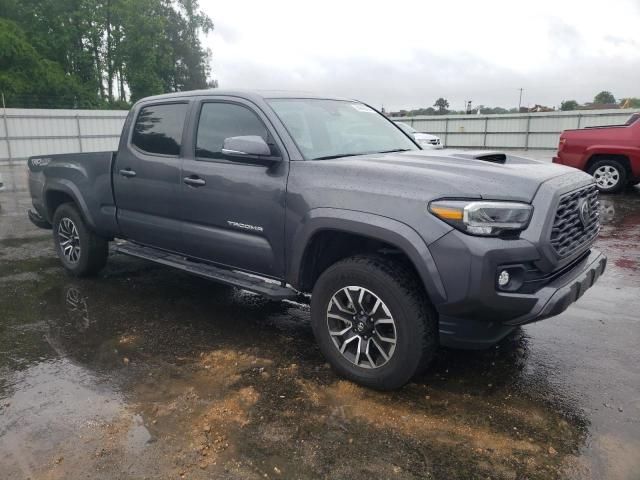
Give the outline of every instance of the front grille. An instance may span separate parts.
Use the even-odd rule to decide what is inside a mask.
[[[587,187],[566,194],[561,197],[555,216],[550,239],[551,245],[560,257],[565,257],[571,254],[595,238],[600,230],[598,189],[594,184]],[[587,207],[582,206],[586,203]]]

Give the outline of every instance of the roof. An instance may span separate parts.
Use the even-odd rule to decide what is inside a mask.
[[[259,99],[292,98],[308,98],[321,99],[344,100],[352,100],[334,96],[320,95],[309,92],[278,90],[265,90],[223,89],[214,88],[210,89],[194,90],[189,91],[175,92],[143,98],[139,101],[143,102],[187,97],[206,96],[233,96],[252,100]]]

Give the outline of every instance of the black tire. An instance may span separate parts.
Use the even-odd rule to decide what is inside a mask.
[[[594,162],[589,168],[588,173],[592,175],[596,180],[597,186],[600,192],[605,193],[617,193],[623,190],[627,184],[627,171],[623,164],[619,160],[605,158]],[[613,183],[604,180],[600,181],[599,173],[604,169],[612,172],[612,179],[617,181]]]
[[[379,256],[355,256],[337,262],[321,274],[314,287],[311,302],[311,319],[314,335],[324,356],[339,374],[361,385],[382,390],[396,389],[404,385],[415,375],[422,372],[433,358],[438,348],[438,332],[437,317],[425,294],[423,287],[411,269],[403,263]],[[328,315],[333,297],[347,286],[359,287],[378,297],[389,311],[395,324],[394,334],[396,338],[394,350],[386,362],[375,368],[366,368],[343,356],[332,338],[345,338],[330,336]],[[375,332],[368,334],[370,339],[378,338]],[[355,335],[354,330],[345,335]]]
[[[98,272],[105,266],[108,255],[108,241],[90,230],[75,205],[71,203],[66,203],[59,206],[56,210],[53,217],[53,230],[54,248],[65,269],[71,274],[78,277],[93,275]],[[77,234],[73,234],[74,239],[73,246],[78,246],[77,256],[71,259],[62,251],[68,244],[63,247],[62,243],[66,241],[69,225],[73,225]]]

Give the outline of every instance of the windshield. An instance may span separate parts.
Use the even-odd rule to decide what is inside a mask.
[[[349,101],[318,99],[273,99],[268,102],[293,138],[305,159],[315,160],[393,151],[420,150],[417,146],[399,129],[374,110],[361,103]]]
[[[396,124],[406,132],[409,134],[412,134],[417,133],[417,130],[416,130],[411,126],[403,122],[395,122]]]

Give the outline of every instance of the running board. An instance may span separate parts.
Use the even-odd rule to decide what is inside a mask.
[[[243,289],[262,295],[275,300],[294,300],[299,297],[299,293],[293,289],[264,279],[239,272],[221,268],[208,264],[191,261],[182,256],[165,252],[155,248],[147,247],[127,242],[118,244],[115,249],[116,253],[120,253],[172,267],[185,272],[211,280]]]

